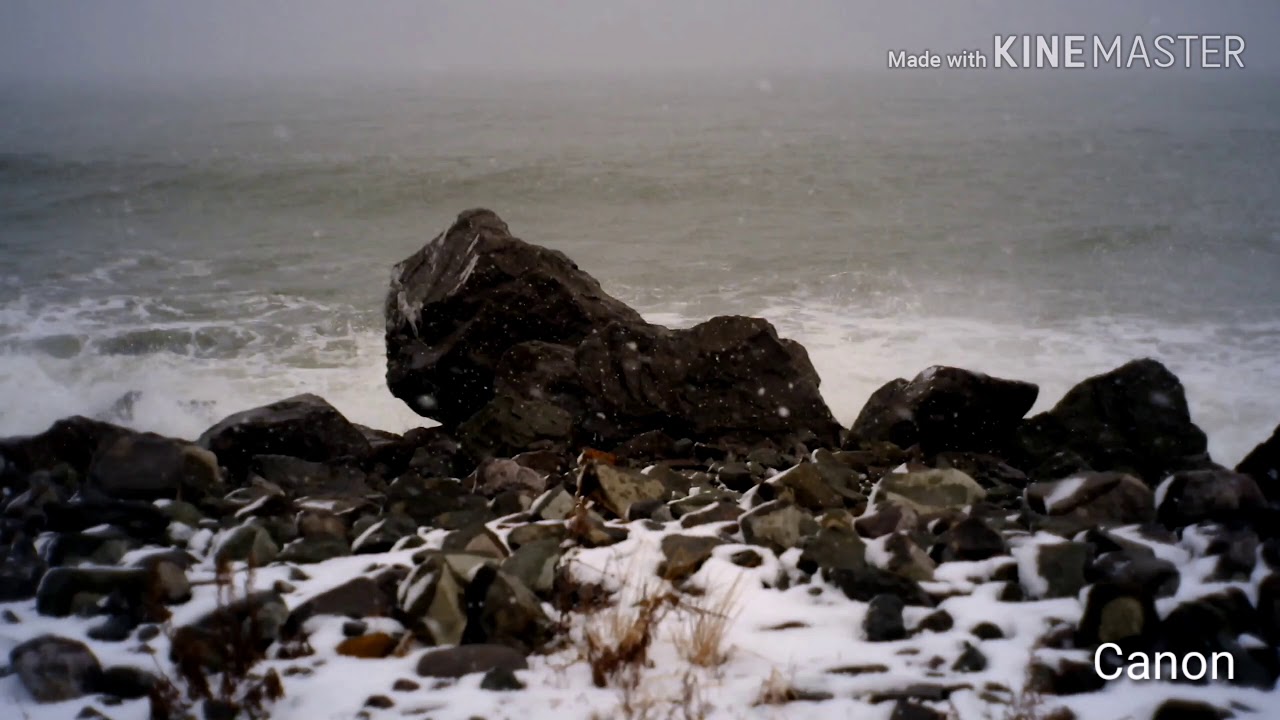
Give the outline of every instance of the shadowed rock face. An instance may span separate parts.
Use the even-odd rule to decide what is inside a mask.
[[[260,455],[284,455],[310,461],[326,461],[344,457],[363,457],[370,452],[369,442],[362,433],[325,400],[315,395],[303,394],[229,416],[204,432],[198,440],[199,445],[215,454],[220,464],[229,469],[234,477],[240,478],[254,457]]]
[[[1072,388],[1052,410],[1026,420],[1018,434],[1024,466],[1031,469],[1063,449],[1075,452],[1094,470],[1132,472],[1154,487],[1171,471],[1213,468],[1208,456],[1206,435],[1191,420],[1183,386],[1177,377],[1158,361],[1143,359],[1130,362],[1112,371],[1089,378]]]
[[[929,454],[945,451],[969,451],[1000,452],[1005,450],[1022,419],[1034,404],[1038,395],[1038,387],[1030,383],[993,377],[953,367],[935,366],[925,370],[909,382],[902,379],[891,381],[874,393],[852,426],[852,433],[861,440],[888,441],[905,448],[918,444]]]
[[[603,292],[597,282],[562,254],[515,239],[494,212],[473,210],[462,213],[452,227],[395,268],[386,305],[389,388],[417,412],[461,431],[474,455],[518,450],[544,440],[615,444],[648,431],[662,430],[674,437],[753,440],[811,432],[824,443],[838,443],[840,429],[818,391],[819,378],[802,346],[782,338],[766,320],[734,316],[713,318],[689,329],[673,330],[645,322],[635,311]]]
[[[492,211],[479,209],[463,212],[449,229],[395,267],[385,308],[388,363],[387,381],[392,393],[420,414],[452,426],[469,418],[494,396],[494,376],[500,359],[512,346],[529,341],[576,345],[596,327],[612,321],[642,322],[637,312],[603,292],[598,282],[561,253],[513,238],[506,224]]]

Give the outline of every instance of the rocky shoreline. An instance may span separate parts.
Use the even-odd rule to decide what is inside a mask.
[[[1079,382],[1048,412],[1026,418],[1039,393],[1035,384],[938,366],[881,386],[848,429],[830,414],[805,349],[759,318],[717,317],[683,330],[649,324],[561,253],[516,240],[495,213],[473,209],[395,269],[385,306],[389,389],[436,426],[396,435],[352,424],[321,398],[307,394],[229,416],[191,442],[74,416],[40,434],[0,440],[0,633],[8,658],[0,701],[34,717],[655,717],[1105,718],[1267,716],[1280,666],[1280,428],[1233,470],[1214,463],[1175,374],[1146,358]],[[1211,684],[1100,677],[1094,651],[1108,644],[1128,653],[1226,653],[1234,676]]]

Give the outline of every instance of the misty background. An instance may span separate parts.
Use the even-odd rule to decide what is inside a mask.
[[[1271,0],[1170,0],[1021,2],[1013,0],[943,0],[908,2],[861,0],[691,0],[560,0],[540,1],[389,0],[367,3],[338,0],[222,0],[202,3],[161,0],[8,0],[0,5],[0,73],[10,79],[258,75],[322,75],[328,73],[577,72],[618,73],[684,69],[883,69],[888,49],[937,50],[990,49],[993,34],[1025,33],[1148,34],[1243,34],[1248,68],[1273,69],[1280,65],[1276,39],[1280,26],[1280,4]]]

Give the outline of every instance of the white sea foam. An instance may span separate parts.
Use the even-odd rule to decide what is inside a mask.
[[[0,395],[8,399],[0,409],[0,435],[35,432],[61,417],[73,414],[108,414],[126,392],[141,392],[116,420],[143,429],[193,437],[226,414],[302,392],[320,393],[357,423],[394,431],[432,424],[390,395],[384,383],[385,357],[381,330],[316,324],[329,311],[292,297],[244,296],[236,300],[247,317],[243,323],[162,319],[181,315],[163,303],[116,296],[36,309],[26,300],[0,307],[0,324],[9,328],[0,357]],[[1214,458],[1231,465],[1267,436],[1280,418],[1280,397],[1259,390],[1280,385],[1280,367],[1272,361],[1280,352],[1280,342],[1259,327],[1237,333],[1255,340],[1230,344],[1215,328],[1173,327],[1150,331],[1125,320],[1086,320],[1049,329],[1004,325],[961,318],[860,316],[845,308],[779,303],[761,312],[777,325],[781,334],[803,342],[823,381],[822,392],[839,420],[849,425],[873,390],[895,377],[909,378],[931,365],[946,364],[1038,383],[1042,389],[1033,413],[1050,408],[1074,383],[1138,357],[1151,356],[1163,361],[1184,381],[1193,419],[1207,431]],[[113,353],[110,338],[152,331],[166,333],[152,352]],[[660,307],[645,316],[656,322],[686,327],[698,320]],[[59,339],[71,356],[57,358],[44,346]]]

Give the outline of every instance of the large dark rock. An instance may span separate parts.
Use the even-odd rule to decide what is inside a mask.
[[[1027,506],[1033,512],[1046,515],[1058,522],[1054,525],[1068,535],[1078,531],[1100,526],[1142,523],[1155,519],[1154,497],[1151,489],[1134,476],[1117,472],[1102,473],[1086,473],[1057,481],[1031,484],[1025,492]]]
[[[40,614],[59,617],[69,615],[88,598],[113,596],[120,610],[125,610],[138,619],[163,619],[163,614],[158,609],[161,604],[183,603],[190,598],[191,588],[184,571],[170,563],[156,562],[144,567],[125,568],[105,567],[63,567],[53,568],[45,574],[37,590],[36,607]]]
[[[451,426],[466,420],[493,398],[495,372],[505,352],[521,343],[533,341],[575,346],[595,328],[613,320],[640,322],[639,314],[602,291],[598,282],[560,252],[529,244],[512,236],[505,222],[489,210],[477,209],[462,212],[451,227],[395,267],[385,307],[389,389],[416,412]]]
[[[839,441],[839,428],[819,392],[820,380],[802,345],[780,337],[766,319],[722,315],[685,330],[669,330],[660,326],[614,323],[593,334],[578,347],[575,361],[588,398],[584,429],[590,436],[616,441],[625,440],[647,430],[663,430],[670,436],[714,440],[724,438],[752,442],[767,438],[782,438],[810,431],[825,445]]]
[[[50,503],[43,508],[46,521],[45,529],[52,532],[65,533],[78,533],[102,525],[111,525],[126,533],[134,540],[155,542],[162,539],[170,521],[162,509],[149,502],[109,499],[96,492],[82,492],[66,503]]]
[[[285,635],[296,635],[309,618],[320,615],[332,615],[355,619],[390,616],[395,612],[396,592],[399,583],[407,574],[407,569],[396,567],[381,572],[374,577],[362,576],[354,578],[309,598],[291,611],[284,629]]]
[[[251,459],[258,455],[284,455],[311,461],[326,461],[349,457],[365,457],[370,451],[369,441],[360,430],[324,399],[311,394],[304,394],[229,416],[207,430],[200,436],[198,443],[215,454],[220,464],[228,469],[235,478],[242,479]]]
[[[1266,500],[1256,481],[1250,475],[1224,470],[1199,470],[1174,473],[1162,486],[1160,502],[1157,508],[1157,518],[1163,524],[1174,529],[1204,521],[1232,522],[1249,519],[1255,511],[1265,506]]]
[[[417,674],[424,677],[447,678],[458,678],[468,674],[488,672],[497,669],[505,669],[511,671],[527,669],[528,665],[525,655],[509,646],[493,644],[472,644],[428,651],[420,657],[417,666]]]
[[[131,430],[108,423],[79,416],[58,420],[46,431],[37,435],[0,439],[0,468],[14,468],[20,475],[41,469],[50,469],[64,462],[81,474],[86,471],[98,450],[104,444],[122,436],[132,434]]]
[[[1008,447],[1020,422],[1036,401],[1039,389],[1035,384],[992,377],[954,367],[934,366],[923,371],[910,381],[899,379],[889,382],[874,393],[853,424],[852,433],[863,441],[889,441],[903,448],[918,444],[929,454],[951,450],[999,452]]]
[[[765,319],[719,316],[691,328],[675,330],[646,323],[636,312],[604,293],[597,282],[561,254],[512,238],[505,224],[489,210],[465,211],[451,228],[396,267],[386,305],[389,388],[416,411],[457,429],[465,449],[475,458],[510,453],[539,445],[590,444],[609,448],[646,432],[664,431],[669,437],[750,442],[768,438],[812,438],[827,444],[837,444],[841,430],[818,392],[819,379],[801,345],[781,338]]]
[[[1236,468],[1237,472],[1249,475],[1255,479],[1268,499],[1273,502],[1280,501],[1280,426],[1277,426],[1270,437],[1249,453]]]
[[[221,483],[217,458],[207,450],[190,443],[149,433],[121,434],[107,443],[95,454],[88,472],[89,484],[110,497],[129,500],[154,500],[164,498],[183,498],[198,500],[218,489]]]
[[[1089,378],[1072,388],[1052,410],[1028,419],[1018,431],[1022,468],[1035,468],[1064,449],[1073,452],[1091,468],[1098,471],[1122,471],[1136,474],[1153,487],[1175,470],[1211,468],[1205,433],[1191,421],[1183,386],[1178,378],[1163,365],[1151,358],[1130,362],[1112,371]]]
[[[8,602],[32,597],[35,593],[39,583],[48,567],[38,553],[32,540],[25,536],[13,537],[9,544],[0,546],[0,602]]]
[[[58,702],[77,698],[94,691],[98,684],[102,669],[98,659],[86,645],[76,640],[50,635],[43,635],[15,646],[10,652],[10,664],[24,686],[37,702]]]

